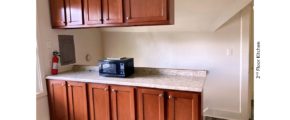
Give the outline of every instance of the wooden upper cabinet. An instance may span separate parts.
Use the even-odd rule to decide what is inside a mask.
[[[123,0],[103,0],[103,15],[104,23],[107,24],[114,24],[123,23]]]
[[[123,26],[150,25],[165,25],[174,23],[174,7],[173,0],[50,0],[50,5],[51,23],[53,28],[81,28],[90,27]]]
[[[112,120],[135,120],[135,111],[134,94],[134,88],[130,87],[118,86],[111,86],[111,108]]]
[[[138,106],[138,120],[164,120],[165,115],[164,112],[164,93],[162,90],[148,89],[143,88],[139,88],[138,91],[138,102],[137,100]]]
[[[192,93],[180,92],[170,91],[172,92],[168,92],[168,108],[167,110],[168,120],[201,120],[201,105],[200,101],[201,101],[200,93]]]
[[[88,25],[95,25],[102,24],[102,18],[103,20],[102,13],[102,0],[84,0],[84,16],[85,24]]]
[[[168,20],[169,4],[168,4],[170,0],[125,0],[125,6],[126,20],[128,23],[153,22],[164,21]]]
[[[108,85],[93,84],[91,83],[89,84],[88,85],[88,90],[89,102],[90,120],[110,120],[110,108],[109,89]]]
[[[77,26],[82,25],[84,24],[83,15],[84,17],[83,12],[84,7],[83,9],[84,4],[83,0],[65,0],[66,14],[66,21],[68,26]]]
[[[50,114],[51,120],[69,120],[68,111],[67,95],[66,82],[65,81],[51,80],[50,79],[47,83],[48,89],[48,94],[50,109]]]
[[[51,23],[52,27],[61,27],[66,26],[66,20],[65,11],[64,0],[50,0],[50,11]]]
[[[88,120],[87,104],[86,87],[86,83],[74,82],[68,82],[68,92],[69,110],[69,116],[70,120]]]

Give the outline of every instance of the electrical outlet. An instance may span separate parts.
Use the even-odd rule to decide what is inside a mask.
[[[231,48],[227,48],[226,51],[226,55],[229,56],[233,56],[233,49]]]

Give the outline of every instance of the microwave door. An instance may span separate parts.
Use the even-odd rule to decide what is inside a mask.
[[[117,65],[114,63],[108,62],[106,62],[102,64],[102,69],[103,73],[112,74],[117,74]]]

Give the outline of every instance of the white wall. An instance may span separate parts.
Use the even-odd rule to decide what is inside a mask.
[[[51,29],[49,11],[49,0],[37,0],[37,41],[39,53],[40,64],[42,76],[43,90],[41,95],[37,97],[37,120],[47,120],[49,116],[48,109],[46,91],[46,86],[44,76],[50,74],[51,65],[52,51],[55,50],[59,50],[58,43],[58,39],[57,35],[61,34],[70,35],[74,35],[75,48],[76,56],[76,64],[81,65],[96,65],[98,59],[101,59],[103,56],[103,51],[100,31],[96,29],[71,29],[69,30]],[[61,66],[58,70],[63,71],[71,69],[72,65],[68,65],[66,66]],[[87,62],[85,59],[85,54],[90,54],[92,59],[91,61]]]
[[[102,39],[104,43],[104,53],[105,57],[122,57],[120,56],[133,57],[135,60],[135,66],[142,67],[178,68],[187,69],[204,69],[209,70],[209,72],[204,91],[204,114],[210,116],[232,119],[240,119],[244,120],[248,119],[248,107],[249,103],[248,98],[248,90],[249,48],[250,11],[251,7],[247,7],[245,10],[235,16],[217,31],[215,32],[188,32],[189,27],[184,31],[172,32],[175,30],[169,28],[167,32],[134,31],[134,27],[115,30],[106,30],[102,32]],[[227,55],[227,50],[231,50],[231,55]],[[156,26],[161,29],[164,26]]]

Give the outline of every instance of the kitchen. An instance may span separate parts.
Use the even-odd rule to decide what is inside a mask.
[[[72,70],[76,66],[94,66],[98,65],[98,61],[110,57],[133,57],[135,67],[161,68],[193,70],[205,70],[207,71],[202,93],[202,115],[215,118],[228,119],[236,119],[245,120],[251,118],[251,103],[253,98],[252,77],[252,73],[250,68],[252,64],[250,60],[252,56],[250,50],[253,39],[252,28],[253,11],[252,10],[253,4],[251,0],[232,1],[230,0],[212,1],[208,0],[204,1],[192,0],[174,0],[174,23],[166,25],[145,26],[123,27],[107,27],[95,28],[73,29],[52,29],[49,8],[49,0],[37,0],[37,38],[40,73],[39,90],[37,97],[37,119],[42,120],[46,120],[50,119],[46,79],[50,75],[52,52],[55,50],[59,50],[58,35],[73,35],[75,48],[75,63],[68,65],[59,66],[59,73]]]

